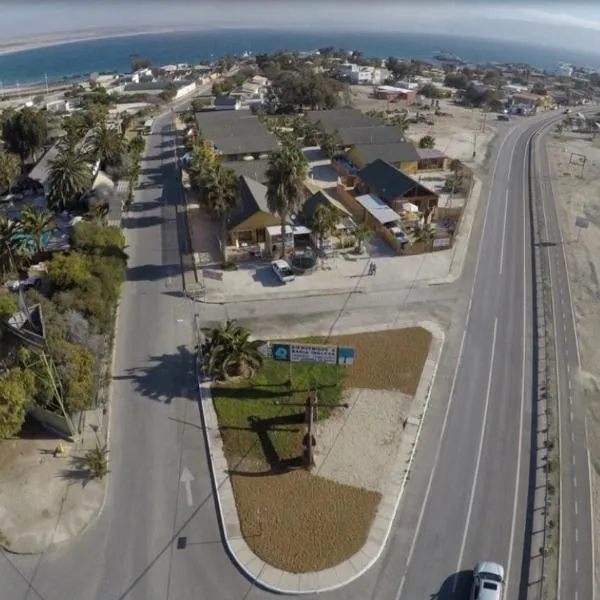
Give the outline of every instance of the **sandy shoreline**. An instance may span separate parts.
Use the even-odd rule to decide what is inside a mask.
[[[134,30],[110,30],[102,32],[80,31],[67,36],[42,38],[12,40],[5,43],[0,43],[0,56],[38,49],[87,41],[91,41],[116,38],[158,34],[179,33],[198,31],[194,29],[176,28],[150,28],[152,29]]]

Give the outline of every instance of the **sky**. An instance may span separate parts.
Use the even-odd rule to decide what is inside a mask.
[[[482,37],[599,52],[600,2],[565,1],[561,3],[549,0],[523,4],[517,0],[492,1],[488,0],[423,0],[419,2],[400,0],[114,0],[0,0],[0,43],[40,36],[57,38],[70,36],[77,32],[100,33],[108,29],[116,31],[143,31],[163,29],[201,29],[221,27],[238,28],[266,28],[350,31],[385,31],[434,33]]]

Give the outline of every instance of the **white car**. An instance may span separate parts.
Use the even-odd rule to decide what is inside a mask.
[[[16,292],[20,290],[25,290],[32,287],[36,288],[40,287],[42,281],[40,277],[35,276],[22,280],[13,281],[8,284],[8,287],[11,291]]]
[[[287,261],[279,259],[280,260],[274,260],[270,263],[273,270],[278,278],[282,283],[287,283],[295,280],[295,275],[292,270],[291,267]]]
[[[501,600],[504,581],[504,569],[500,564],[486,561],[478,562],[473,571],[474,580],[471,595],[471,600]]]

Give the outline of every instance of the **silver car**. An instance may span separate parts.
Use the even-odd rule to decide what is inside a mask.
[[[474,579],[471,594],[471,600],[501,600],[503,591],[504,577],[504,569],[500,564],[487,561],[477,562],[473,572]]]

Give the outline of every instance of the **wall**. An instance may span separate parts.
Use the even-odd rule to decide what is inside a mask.
[[[193,82],[181,87],[177,90],[177,93],[175,97],[176,99],[180,98],[193,92],[196,90],[196,84],[197,83]]]
[[[28,411],[31,416],[45,427],[50,430],[69,439],[75,434],[74,430],[63,416],[45,409],[39,406],[34,406]]]
[[[248,219],[239,225],[229,231],[229,236],[231,244],[234,245],[237,238],[237,233],[243,231],[254,230],[253,240],[257,244],[257,230],[263,229],[270,226],[279,225],[280,221],[279,218],[269,213],[266,213],[261,211],[253,215]]]

